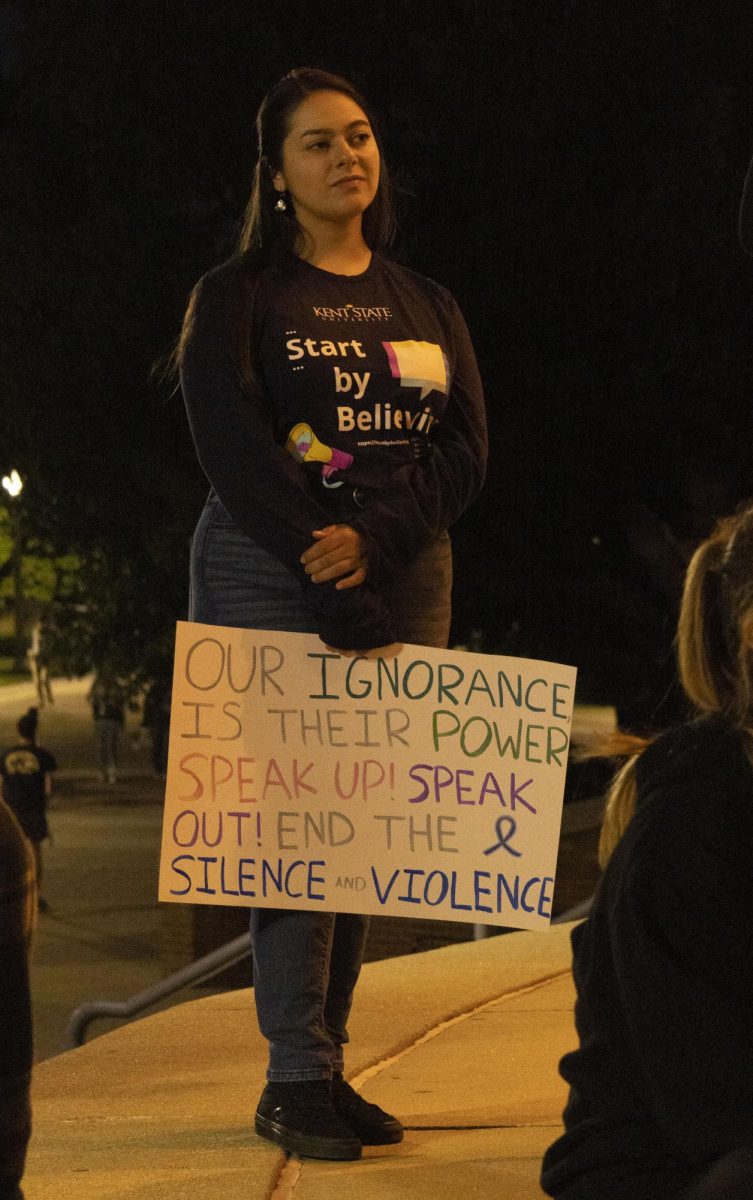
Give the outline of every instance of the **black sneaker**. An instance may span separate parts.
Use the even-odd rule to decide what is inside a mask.
[[[299,1156],[335,1160],[356,1160],[361,1157],[362,1143],[351,1128],[338,1114],[333,1104],[330,1080],[315,1080],[286,1083],[268,1083],[260,1099],[255,1118],[256,1133],[280,1146],[284,1150]]]
[[[335,1112],[359,1137],[363,1145],[371,1146],[401,1143],[404,1135],[404,1130],[399,1120],[376,1105],[368,1102],[360,1096],[340,1074],[334,1074],[332,1082],[332,1099]]]

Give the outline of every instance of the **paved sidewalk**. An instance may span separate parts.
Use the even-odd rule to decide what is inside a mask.
[[[369,964],[364,969],[351,1022],[348,1074],[364,1095],[402,1116],[408,1130],[401,1146],[366,1149],[360,1163],[330,1163],[288,1158],[252,1133],[252,1113],[263,1083],[266,1049],[253,1021],[250,991],[237,991],[187,1003],[134,1023],[37,1066],[34,1089],[34,1131],[26,1182],[27,1200],[347,1200],[403,1200],[541,1200],[538,1178],[541,1153],[559,1132],[565,1089],[555,1070],[560,1055],[574,1044],[568,925],[542,933],[523,932]]]
[[[36,1061],[64,1050],[66,1029],[71,1012],[85,999],[123,1000],[164,976],[159,959],[159,912],[157,884],[164,784],[151,774],[147,746],[132,743],[139,730],[139,714],[129,714],[119,779],[114,786],[102,782],[98,771],[92,720],[86,697],[91,679],[53,681],[55,704],[40,711],[39,741],[55,754],[59,767],[49,819],[52,839],[43,845],[44,877],[42,890],[50,906],[49,913],[40,914],[32,952],[32,985]],[[14,742],[16,721],[37,699],[30,682],[0,687],[0,746]],[[89,1037],[115,1027],[115,1022],[95,1022]]]
[[[163,784],[151,777],[145,747],[128,747],[121,782],[111,788],[99,781],[85,699],[86,681],[57,684],[55,708],[42,712],[41,740],[55,750],[60,762],[58,797],[50,819],[55,841],[47,848],[45,890],[53,910],[41,916],[32,971],[38,1058],[34,1081],[34,1132],[25,1187],[27,1200],[337,1200],[342,1198],[442,1200],[541,1200],[537,1173],[542,1152],[557,1134],[566,1091],[555,1069],[560,1055],[574,1044],[568,927],[559,926],[546,933],[518,933],[368,964],[364,969],[351,1024],[350,1078],[366,1096],[402,1116],[408,1131],[401,1147],[366,1149],[362,1163],[342,1164],[290,1160],[252,1133],[253,1111],[263,1084],[266,1048],[257,1031],[250,990],[233,991],[177,1004],[126,1025],[97,1021],[81,1049],[59,1054],[70,1010],[87,998],[124,999],[165,974],[158,960],[157,872]],[[34,699],[29,684],[0,690],[0,738],[7,742],[15,720]],[[585,804],[572,814],[591,826],[594,815]]]

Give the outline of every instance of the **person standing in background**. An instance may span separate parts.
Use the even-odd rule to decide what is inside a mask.
[[[142,728],[148,731],[150,743],[150,752],[153,771],[158,778],[165,778],[167,769],[168,747],[171,709],[172,679],[166,675],[160,675],[152,681],[145,695],[143,707]]]
[[[45,703],[52,705],[54,701],[50,678],[48,635],[45,623],[42,619],[37,619],[32,626],[30,643],[27,654],[33,682],[36,688],[40,707],[44,707]]]
[[[0,778],[2,782],[2,797],[15,816],[32,849],[36,872],[39,911],[46,912],[49,906],[41,894],[43,867],[41,843],[49,836],[47,807],[53,793],[53,771],[58,767],[55,758],[49,751],[36,744],[37,715],[35,709],[30,709],[17,723],[19,740],[0,755]]]
[[[88,699],[91,706],[96,735],[99,764],[103,781],[113,784],[117,781],[117,774],[121,734],[125,723],[125,701],[122,690],[115,680],[103,675],[98,675],[88,694]]]

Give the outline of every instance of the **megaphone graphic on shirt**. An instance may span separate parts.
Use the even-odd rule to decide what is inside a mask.
[[[322,475],[325,486],[339,486],[339,484],[328,484],[329,477],[339,470],[346,470],[353,463],[353,456],[341,450],[326,445],[319,441],[310,425],[300,422],[291,429],[285,448],[298,462],[317,462],[322,464]]]

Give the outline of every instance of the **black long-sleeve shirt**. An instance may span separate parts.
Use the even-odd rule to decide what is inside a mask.
[[[541,1184],[557,1200],[663,1200],[680,1197],[710,1164],[753,1139],[753,771],[739,733],[708,717],[669,732],[647,749],[637,764],[638,804],[636,814],[611,858],[589,918],[573,932],[576,1021],[581,1048],[563,1058],[560,1069],[571,1089],[564,1117],[565,1133],[546,1153]]]
[[[331,644],[357,649],[394,641],[390,616],[379,589],[467,508],[483,483],[487,449],[485,413],[477,366],[465,323],[451,295],[439,285],[375,254],[365,273],[345,277],[316,268],[290,254],[273,266],[259,267],[247,256],[236,257],[205,276],[197,286],[181,370],[184,397],[199,460],[216,494],[237,525],[252,539],[290,568],[299,578],[306,601],[318,615],[321,636]],[[313,543],[312,531],[343,519],[363,534],[368,558],[368,580],[360,587],[337,591],[333,584],[313,584],[300,566],[300,555]],[[239,341],[249,338],[256,382],[251,387],[240,382]]]

